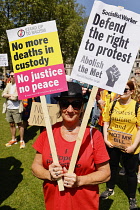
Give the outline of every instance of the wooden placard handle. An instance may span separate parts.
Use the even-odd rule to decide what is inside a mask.
[[[59,163],[59,162],[56,149],[53,135],[52,128],[50,121],[48,110],[48,109],[46,105],[46,100],[45,96],[40,96],[42,108],[44,116],[44,119],[47,131],[49,143],[52,155],[53,162],[58,163]],[[61,178],[57,180],[58,184],[59,191],[64,191],[64,187],[62,178]]]
[[[73,173],[74,171],[74,170],[76,163],[79,152],[83,137],[84,137],[85,130],[87,126],[88,121],[90,116],[91,110],[93,106],[94,101],[98,90],[98,87],[95,87],[93,86],[88,102],[84,115],[82,121],[79,132],[78,131],[78,136],[77,136],[75,145],[72,156],[69,168],[68,173]]]

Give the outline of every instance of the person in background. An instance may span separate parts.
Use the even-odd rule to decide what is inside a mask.
[[[6,74],[6,78],[5,83],[7,86],[7,83],[11,83],[11,80],[10,75],[12,71],[10,71],[10,72]]]
[[[57,210],[55,209],[63,210],[72,210],[79,209],[81,210],[90,209],[99,210],[99,193],[98,184],[102,183],[110,179],[110,170],[108,161],[109,159],[103,139],[102,135],[99,131],[94,128],[86,127],[85,133],[79,153],[78,159],[76,163],[75,169],[73,173],[68,173],[68,170],[75,143],[79,130],[81,123],[81,115],[83,111],[84,103],[88,101],[83,97],[82,93],[82,89],[80,85],[72,82],[68,82],[68,91],[62,92],[60,96],[54,98],[58,101],[60,108],[60,116],[62,116],[62,122],[58,122],[52,127],[57,153],[59,160],[59,165],[53,162],[49,144],[46,130],[42,132],[33,145],[33,148],[37,151],[32,165],[32,170],[33,174],[38,178],[43,180],[44,195],[46,210]],[[63,192],[59,192],[57,182],[62,177],[65,189]]]
[[[134,73],[135,77],[140,77],[140,68],[136,68]]]
[[[135,77],[135,79],[138,77],[140,77],[140,68],[136,68],[134,73]]]
[[[132,99],[132,96],[134,92],[135,86],[134,88],[134,84],[132,81],[128,81],[125,88],[123,95],[120,95],[120,96],[115,105],[111,114],[110,114],[113,103],[111,103],[109,108],[110,109],[106,110],[106,114],[104,117],[104,140],[107,146],[108,151],[110,158],[111,178],[106,184],[107,188],[105,192],[102,193],[100,197],[103,199],[107,199],[110,196],[114,194],[114,189],[116,180],[117,170],[119,166],[120,158],[121,156],[122,158],[127,178],[128,193],[129,203],[129,208],[130,210],[135,209],[137,208],[136,197],[137,179],[136,170],[137,172],[138,160],[138,154],[140,150],[140,147],[138,147],[138,143],[140,140],[140,109],[138,109],[137,115],[136,117],[135,111],[136,101]],[[110,142],[108,133],[108,129],[115,131],[126,133],[126,134],[131,136],[132,134],[132,145],[126,148],[127,149],[122,149],[114,147],[112,143]]]
[[[5,82],[3,78],[2,80],[2,84],[1,87],[3,91],[5,87]]]
[[[135,99],[140,105],[140,75],[137,77],[135,77],[135,84],[134,82],[135,88],[135,93],[133,99],[134,97],[134,101]],[[137,178],[139,184],[140,182],[140,152],[139,155],[139,162],[138,171]]]
[[[132,97],[135,101],[136,101],[140,103],[140,77],[139,75],[138,77],[136,72],[136,76],[133,76],[129,79],[134,83],[135,89],[134,93]],[[140,183],[140,153],[139,155],[139,159],[138,174],[137,175],[138,183]],[[119,175],[125,175],[125,169],[126,168],[122,167],[119,172]],[[137,70],[138,72],[138,69]]]
[[[108,109],[110,103],[115,100],[119,97],[119,94],[117,94],[113,92],[99,88],[97,94],[96,98],[98,106],[100,109],[101,110],[98,123],[96,126],[103,134],[103,124],[104,126],[103,117],[104,117],[106,113],[106,109]]]
[[[28,126],[29,126],[28,122],[29,116],[30,118],[30,114],[32,103],[33,102],[37,101],[35,99],[35,97],[31,98],[25,99],[22,100],[24,109],[23,108],[22,117],[24,129],[24,131],[27,130]]]
[[[2,80],[0,78],[0,90],[2,90]]]
[[[133,99],[139,102],[140,104],[140,77],[135,77],[135,82],[134,83],[135,87],[135,91],[133,97]]]
[[[14,72],[12,72],[10,73],[11,83],[7,83],[7,84],[2,94],[2,97],[6,98],[6,101],[3,111],[4,114],[6,111],[6,118],[10,125],[10,129],[12,137],[12,138],[9,142],[4,145],[7,147],[9,147],[14,144],[17,144],[16,133],[16,124],[18,125],[20,138],[20,149],[25,148],[25,143],[23,139],[24,135],[24,128],[23,124],[22,119],[23,106],[22,101],[18,100],[18,96],[17,91],[14,74]]]
[[[139,184],[140,182],[140,152],[139,154],[139,158],[138,156],[139,164],[138,169],[137,180]]]

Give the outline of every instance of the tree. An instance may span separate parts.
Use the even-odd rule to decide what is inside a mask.
[[[60,42],[64,63],[73,63],[75,59],[83,34],[85,26],[87,19],[84,15],[85,15],[84,11],[84,7],[78,4],[76,4],[76,0],[4,0],[0,0],[1,7],[0,12],[5,21],[0,24],[0,26],[2,29],[2,35],[0,32],[0,40],[2,37],[6,37],[6,32],[5,34],[6,29],[20,27],[24,26],[27,24],[33,24],[52,20],[56,20]],[[7,47],[6,39],[4,39],[4,42]]]
[[[1,19],[0,24],[0,53],[7,53],[8,55],[9,63],[11,67],[11,58],[9,49],[9,45],[7,37],[6,32],[7,29],[15,27],[14,26],[14,24],[9,20],[8,15],[8,5],[5,6],[7,7],[4,7],[3,2],[4,1],[0,0],[0,21]]]

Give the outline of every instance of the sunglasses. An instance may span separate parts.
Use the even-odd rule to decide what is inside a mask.
[[[14,76],[15,75],[11,75],[9,76],[13,78]]]
[[[130,90],[129,88],[125,88],[124,90],[124,94],[125,93]]]
[[[58,103],[60,104],[60,108],[65,109],[66,109],[71,105],[72,106],[74,110],[80,110],[83,104],[84,103],[80,100],[75,100],[71,102],[70,102],[67,100],[62,100]]]
[[[135,75],[139,75],[140,73],[135,73]]]

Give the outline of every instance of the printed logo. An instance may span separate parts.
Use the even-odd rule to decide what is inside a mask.
[[[120,72],[116,66],[114,64],[113,66],[106,70],[106,75],[107,73],[108,80],[106,84],[107,86],[114,87],[115,83],[119,78],[121,76]]]
[[[22,29],[20,29],[17,33],[17,34],[19,37],[23,37],[25,35],[25,31]]]

